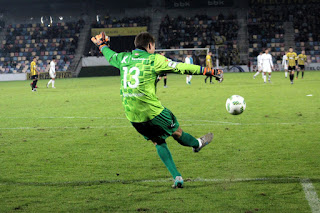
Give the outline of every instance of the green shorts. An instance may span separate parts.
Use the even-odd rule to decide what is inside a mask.
[[[131,122],[132,124],[139,133],[144,136],[146,140],[151,140],[156,142],[160,140],[164,140],[170,136],[176,131],[178,130],[179,124],[176,118],[173,114],[169,109],[165,108],[161,113],[151,120],[146,122],[138,123]]]

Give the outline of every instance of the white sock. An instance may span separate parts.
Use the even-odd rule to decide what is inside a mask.
[[[186,83],[190,82],[189,81],[189,76],[187,76],[186,79]]]
[[[52,82],[52,78],[47,84],[48,85]]]
[[[52,80],[52,87],[54,87],[55,80]]]
[[[271,76],[271,75],[269,75],[268,79],[270,82]]]
[[[199,139],[201,138],[197,139],[199,143],[199,147],[203,146],[202,145],[201,139]]]
[[[263,75],[264,82],[266,83],[266,75]]]
[[[285,77],[287,77],[288,73],[289,72],[285,71]]]
[[[261,73],[259,72],[255,72],[257,73],[253,76],[255,77]]]
[[[192,75],[189,75],[189,81],[191,81],[192,77]]]

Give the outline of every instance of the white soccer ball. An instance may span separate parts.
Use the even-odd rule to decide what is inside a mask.
[[[246,108],[246,103],[243,97],[238,95],[233,95],[227,99],[226,104],[226,108],[229,113],[233,115],[238,115],[244,112]]]

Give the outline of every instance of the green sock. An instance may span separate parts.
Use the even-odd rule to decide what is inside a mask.
[[[180,138],[178,139],[176,139],[181,145],[190,147],[197,148],[199,147],[199,141],[191,135],[187,133],[183,132],[182,133],[182,134]]]
[[[175,180],[176,175],[177,176],[181,176],[181,175],[178,171],[176,167],[171,154],[168,148],[166,143],[163,143],[159,145],[156,145],[156,148],[159,156],[169,171]]]

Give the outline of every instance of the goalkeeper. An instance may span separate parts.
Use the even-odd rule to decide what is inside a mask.
[[[144,138],[153,142],[155,146],[159,156],[173,177],[174,181],[174,188],[183,188],[183,179],[176,167],[170,152],[165,141],[167,137],[171,136],[179,143],[184,146],[193,147],[193,152],[199,152],[202,148],[210,143],[213,138],[213,134],[209,133],[197,139],[191,135],[182,130],[176,118],[170,110],[162,106],[156,95],[156,86],[157,76],[168,72],[172,72],[184,74],[201,75],[213,75],[213,70],[195,65],[174,62],[159,54],[154,54],[155,50],[155,39],[151,34],[144,32],[136,36],[134,42],[136,49],[131,52],[127,52],[117,53],[111,50],[107,45],[108,37],[103,33],[91,38],[92,42],[97,45],[102,53],[112,66],[120,69],[121,86],[120,93],[126,116],[133,126]]]

